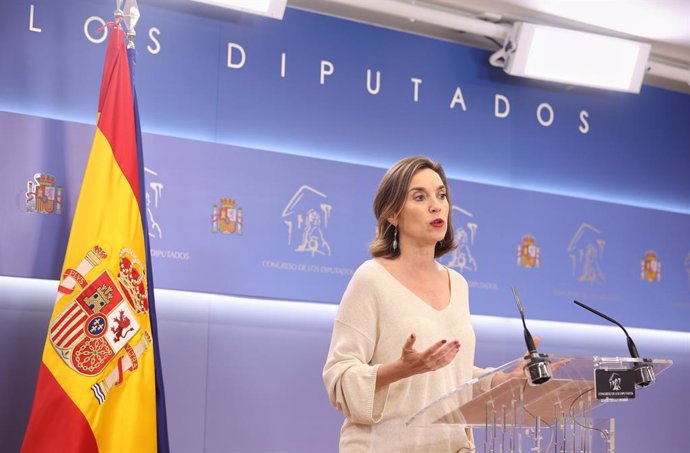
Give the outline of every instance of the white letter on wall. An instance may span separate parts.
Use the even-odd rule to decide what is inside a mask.
[[[536,112],[537,118],[539,122],[542,126],[547,127],[553,123],[554,119],[554,112],[551,106],[547,103],[541,103],[538,107]],[[543,120],[541,112],[545,109],[549,112],[549,116],[547,120]]]
[[[242,68],[245,63],[246,59],[246,55],[245,51],[242,46],[238,44],[229,42],[228,46],[227,67],[230,68],[237,69]],[[232,57],[233,49],[237,49],[240,53],[241,57],[240,61],[237,63],[232,63]]]
[[[321,63],[320,80],[320,84],[324,86],[325,80],[325,76],[328,75],[332,75],[334,71],[334,67],[332,62],[326,60],[322,60]]]
[[[32,3],[30,6],[29,31],[40,33],[43,29],[36,27],[34,27],[34,6]]]
[[[280,74],[281,78],[285,78],[286,72],[286,53],[284,52],[282,53],[281,54],[281,70]]]
[[[418,102],[419,96],[418,98],[419,90],[419,84],[423,83],[422,82],[422,79],[416,78],[411,78],[412,83],[413,81],[414,87],[414,91],[413,98],[414,102]]]
[[[380,83],[381,75],[380,71],[376,71],[376,88],[372,88],[371,85],[371,71],[369,68],[367,71],[367,89],[369,93],[373,95],[377,95],[379,93],[380,89]]]
[[[589,125],[587,119],[589,115],[589,113],[585,110],[581,110],[579,116],[582,124],[578,127],[579,131],[583,134],[587,134],[589,130]]]
[[[505,118],[509,115],[510,109],[510,104],[508,99],[505,95],[497,94],[495,96],[495,116],[498,118]],[[500,105],[502,103],[503,103],[505,110],[501,112]]]
[[[155,44],[155,48],[149,45],[147,45],[147,49],[150,53],[155,55],[159,53],[161,49],[160,43],[159,42],[154,35],[154,34],[159,35],[161,33],[159,29],[155,27],[153,27],[149,29],[148,35],[151,40]]]
[[[453,109],[456,104],[459,103],[462,107],[463,111],[467,111],[466,105],[463,97],[462,92],[460,87],[457,87],[452,100],[450,104],[450,108]]]
[[[84,26],[84,33],[87,39],[91,42],[95,44],[102,43],[106,39],[108,34],[108,30],[105,26],[105,21],[101,18],[97,16],[91,16],[85,21]],[[101,24],[103,33],[101,38],[95,38],[90,35],[88,30],[89,26],[93,20]]]

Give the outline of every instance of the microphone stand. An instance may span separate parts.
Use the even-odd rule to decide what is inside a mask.
[[[645,359],[641,359],[635,344],[625,328],[618,322],[612,318],[574,299],[574,303],[620,327],[625,333],[627,340],[628,349],[632,358],[640,360],[643,362],[648,362],[651,360]],[[644,387],[655,381],[655,374],[652,365],[648,364],[643,364],[638,362],[633,369],[634,371],[635,383],[638,388]]]
[[[531,384],[536,385],[547,382],[552,377],[551,364],[548,355],[538,353],[535,346],[533,338],[526,325],[523,308],[518,295],[514,287],[511,288],[523,323],[525,341],[527,346],[530,363],[525,368],[525,374]]]

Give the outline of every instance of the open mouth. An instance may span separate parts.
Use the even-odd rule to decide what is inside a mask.
[[[442,227],[445,225],[445,221],[441,219],[436,219],[431,222],[431,224],[432,226],[437,227]]]

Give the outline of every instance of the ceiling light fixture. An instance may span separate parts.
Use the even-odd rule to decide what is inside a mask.
[[[504,71],[510,75],[596,88],[634,93],[639,93],[647,67],[651,45],[618,38],[527,23],[516,23],[503,48],[493,55],[490,60],[493,65],[503,67]]]
[[[192,0],[193,2],[202,3],[228,9],[270,17],[275,19],[282,20],[286,6],[287,0]]]

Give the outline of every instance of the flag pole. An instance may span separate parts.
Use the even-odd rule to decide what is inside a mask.
[[[122,9],[120,7],[121,0],[116,0],[116,9],[114,13],[115,19],[117,21],[124,21],[127,32],[126,31],[127,41],[127,49],[134,49],[135,47],[134,40],[136,36],[135,28],[140,16],[137,0],[125,0]]]
[[[165,398],[165,393],[160,356],[157,319],[153,277],[153,265],[151,261],[150,246],[150,238],[148,232],[148,226],[147,211],[144,203],[140,207],[145,244],[147,267],[148,271],[146,275],[147,283],[151,325],[153,336],[154,362],[156,389],[156,417],[157,453],[169,453],[170,449],[167,425],[167,412]],[[133,97],[139,173],[141,177],[139,190],[141,200],[146,200],[145,185],[145,173],[140,123],[136,90],[134,81],[136,65],[136,52],[134,40],[136,36],[135,28],[140,16],[137,0],[124,0],[124,11],[119,9],[115,11],[116,19],[125,22],[127,42],[127,51],[129,63]],[[115,0],[118,4],[121,0]]]

